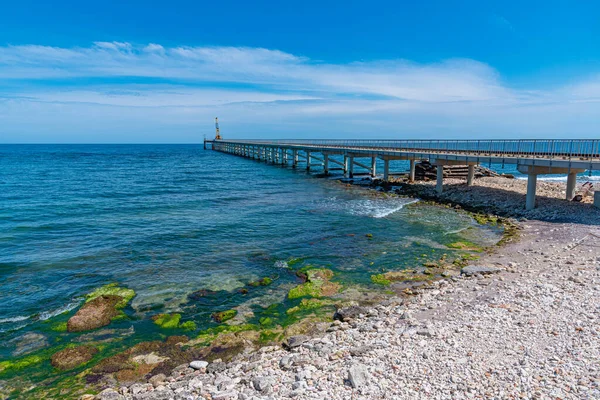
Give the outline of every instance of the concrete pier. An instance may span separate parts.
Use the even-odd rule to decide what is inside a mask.
[[[375,177],[376,175],[376,162],[377,158],[376,157],[372,157],[371,160],[371,169],[370,174],[371,172],[371,177]]]
[[[472,186],[474,177],[475,165],[471,164],[469,165],[468,166],[467,186]]]
[[[566,200],[572,200],[575,194],[576,181],[577,173],[575,172],[570,172],[567,177],[566,198]]]
[[[533,173],[528,173],[527,183],[526,206],[526,210],[533,210],[535,207],[536,196],[537,180],[537,174]]]
[[[383,178],[385,182],[389,181],[389,159],[385,158],[384,161],[384,174]]]
[[[443,192],[444,174],[443,165],[468,166],[467,185],[473,185],[475,177],[475,166],[483,163],[516,165],[517,169],[528,177],[527,192],[525,203],[526,209],[530,210],[535,207],[538,175],[549,174],[564,174],[567,178],[565,198],[570,201],[576,193],[576,177],[580,172],[600,170],[600,139],[566,140],[463,140],[459,141],[443,140],[337,140],[320,139],[316,140],[221,140],[205,141],[204,145],[215,150],[272,163],[288,164],[290,154],[292,158],[292,168],[296,168],[300,157],[306,161],[306,170],[310,171],[311,167],[322,168],[326,175],[335,170],[341,170],[353,179],[356,166],[369,173],[373,177],[377,175],[376,162],[378,157],[383,160],[383,180],[390,180],[390,160],[401,160],[410,162],[409,181],[414,182],[416,160],[427,160],[433,165],[437,165],[436,189],[439,194]],[[595,192],[595,206],[600,207],[600,192]],[[371,162],[359,162],[359,158],[369,158]],[[337,164],[342,168],[331,168],[331,163]],[[316,157],[316,153],[321,153],[323,158]],[[313,159],[318,160],[318,164],[312,164]]]
[[[443,192],[443,165],[441,164],[437,164],[436,173],[437,173],[436,188],[437,193],[440,194]]]

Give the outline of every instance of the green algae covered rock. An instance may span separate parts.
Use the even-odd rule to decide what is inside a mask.
[[[218,312],[212,314],[212,318],[216,321],[215,322],[221,323],[229,320],[233,318],[237,315],[237,310],[230,309],[232,310],[229,310]]]
[[[120,314],[116,306],[122,301],[122,297],[111,295],[100,295],[87,302],[77,311],[75,315],[70,318],[67,323],[67,330],[70,332],[80,332],[99,328],[108,325],[116,317]]]
[[[125,316],[119,310],[125,307],[135,295],[135,291],[131,289],[119,287],[115,282],[101,287],[86,295],[85,303],[67,323],[67,331],[72,332],[77,332],[90,330],[99,328],[108,325],[112,320]]]
[[[341,288],[338,283],[330,282],[330,280],[333,276],[333,271],[326,269],[310,269],[303,271],[306,275],[306,282],[291,289],[288,294],[288,299],[293,299],[310,296],[311,297],[316,297],[331,296],[338,292]]]
[[[371,280],[373,283],[386,286],[391,284],[391,281],[385,277],[385,274],[377,274],[375,275],[371,275]]]
[[[16,371],[38,364],[44,361],[45,359],[44,357],[38,354],[34,354],[19,359],[2,361],[0,363],[0,375],[7,372]]]
[[[434,270],[423,269],[422,271],[418,270],[408,269],[407,270],[395,271],[390,271],[385,273],[373,275],[371,277],[371,282],[382,285],[389,285],[393,282],[418,282],[431,280],[435,278]]]
[[[305,298],[301,300],[299,305],[291,308],[286,311],[287,315],[292,314],[302,311],[307,310],[313,310],[318,309],[329,304],[325,301],[313,298]]]
[[[56,368],[62,370],[68,370],[73,369],[90,361],[98,351],[96,348],[88,345],[83,345],[71,348],[67,348],[56,353],[51,358],[51,364]]]
[[[153,322],[160,327],[166,329],[174,329],[195,330],[196,326],[195,322],[191,321],[187,321],[180,324],[181,314],[176,313],[170,314],[166,314],[162,313],[164,314],[159,314],[152,317]]]
[[[178,328],[181,317],[181,314],[159,314],[152,317],[153,322],[160,327],[169,329]]]
[[[262,286],[266,286],[270,285],[273,281],[272,278],[268,277],[265,277],[257,281],[250,282],[248,285],[254,287]]]
[[[106,295],[111,296],[118,296],[122,298],[115,306],[118,309],[124,308],[133,298],[136,294],[134,290],[122,287],[119,287],[117,283],[112,283],[101,287],[86,295],[86,303],[91,301],[100,296]]]

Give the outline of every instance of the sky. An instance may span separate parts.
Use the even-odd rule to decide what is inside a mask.
[[[244,1],[112,1],[0,1],[0,143],[197,143],[214,136],[214,118],[218,116],[223,138],[376,138],[405,139],[600,138],[600,2],[591,1],[430,1]]]

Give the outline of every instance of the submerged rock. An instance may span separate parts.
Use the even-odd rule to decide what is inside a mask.
[[[218,312],[212,314],[212,318],[216,321],[215,322],[221,323],[224,322],[233,318],[237,315],[237,310],[230,309],[232,310],[229,310]]]
[[[47,337],[43,335],[38,333],[30,332],[9,341],[16,344],[16,348],[11,355],[18,356],[30,353],[34,351],[48,346],[48,342]]]
[[[56,368],[63,370],[67,370],[75,368],[91,360],[98,351],[94,346],[83,345],[72,348],[65,349],[54,354],[51,358],[51,364]]]
[[[109,324],[113,318],[120,314],[117,309],[117,305],[122,302],[123,298],[115,295],[101,295],[86,303],[79,309],[75,315],[68,320],[67,325],[67,330],[70,332],[77,332],[100,328]]]

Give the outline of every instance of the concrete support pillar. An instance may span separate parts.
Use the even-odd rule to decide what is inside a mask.
[[[284,150],[285,149],[281,148],[279,150],[279,163],[283,165],[284,164],[284,160],[283,156]]]
[[[376,162],[377,158],[376,157],[372,157],[371,164],[371,176],[374,177],[376,176]]]
[[[576,178],[577,174],[574,172],[570,172],[567,177],[566,198],[566,200],[570,200],[575,196]]]
[[[308,171],[310,170],[311,158],[311,153],[307,151],[306,154],[306,170]]]
[[[526,201],[526,210],[533,210],[535,207],[536,194],[537,178],[537,174],[533,173],[529,173],[528,176],[527,188]]]
[[[348,159],[348,172],[349,178],[353,178],[354,162],[354,158],[353,156],[349,156]]]
[[[298,161],[298,152],[297,150],[293,150],[292,152],[293,162],[292,167],[295,168],[297,167]]]
[[[384,181],[388,181],[389,179],[389,159],[385,158],[387,159],[384,159],[384,175],[383,177]]]
[[[441,194],[443,191],[443,165],[437,165],[436,167],[437,171],[437,175],[436,190],[438,194]]]
[[[324,171],[325,175],[328,175],[329,173],[329,156],[328,154],[324,154]]]
[[[344,155],[343,158],[343,172],[344,174],[348,173],[348,156]]]
[[[410,182],[414,182],[415,180],[415,165],[416,163],[414,159],[412,160],[410,160],[410,165],[409,180]]]
[[[475,165],[468,165],[468,169],[467,184],[468,186],[472,186],[474,177]]]

